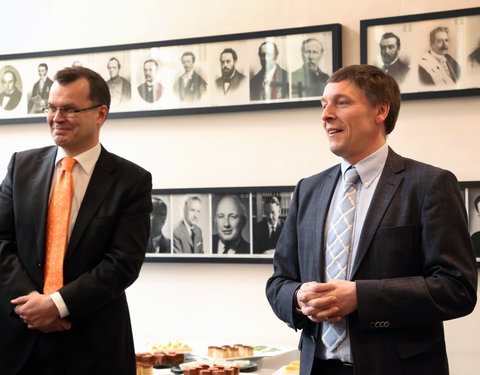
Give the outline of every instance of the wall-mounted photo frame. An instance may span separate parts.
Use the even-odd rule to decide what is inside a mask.
[[[341,24],[330,24],[297,28],[134,44],[6,55],[0,55],[0,124],[35,122],[45,121],[42,109],[46,104],[53,77],[58,70],[68,66],[79,65],[95,70],[103,77],[109,86],[112,98],[110,118],[116,118],[240,111],[316,106],[327,78],[341,66]]]
[[[361,54],[361,62],[377,66],[385,70],[395,77],[400,87],[403,99],[437,98],[476,95],[480,95],[480,7],[440,12],[364,20],[360,20]]]
[[[197,188],[187,189],[154,189],[152,193],[151,234],[145,258],[145,262],[174,262],[183,263],[187,262],[210,263],[272,263],[276,245],[288,212],[295,186],[269,186],[264,187]],[[458,183],[464,200],[469,224],[469,231],[475,250],[477,265],[480,265],[480,181],[467,181]]]
[[[146,255],[146,262],[202,262],[225,263],[271,263],[277,241],[286,218],[292,197],[294,186],[217,188],[201,189],[154,189],[152,193],[151,234]]]
[[[469,181],[465,182],[460,182],[461,191],[464,198],[466,207],[469,226],[469,231],[473,244],[477,261],[477,265],[480,265],[480,181]]]

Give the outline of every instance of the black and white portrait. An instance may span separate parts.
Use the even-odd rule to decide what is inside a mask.
[[[253,194],[253,205],[252,209],[254,210],[252,217],[253,239],[253,254],[259,254],[270,255],[274,253],[277,241],[283,228],[284,222],[286,218],[291,200],[291,192],[271,192],[269,193],[259,193]]]
[[[212,247],[212,254],[222,255],[250,254],[250,236],[249,213],[248,209],[249,205],[249,199],[248,194],[226,194],[222,195],[214,195],[212,205],[213,226]]]
[[[1,83],[0,100],[0,107],[7,111],[11,111],[17,108],[19,104],[22,97],[22,82],[19,73],[13,66],[7,65],[0,70]]]
[[[106,66],[108,73],[109,78],[106,81],[110,91],[111,97],[111,104],[114,108],[131,100],[131,84],[129,80],[123,74],[122,69],[123,65],[118,57],[112,56],[107,62]]]
[[[44,61],[37,66],[38,75],[39,79],[33,86],[32,90],[29,94],[28,105],[28,114],[42,113],[43,108],[47,106],[50,89],[53,83],[53,81],[48,77],[49,71],[48,65]]]
[[[169,196],[157,195],[152,195],[152,210],[150,215],[151,225],[150,237],[146,253],[153,253],[162,254],[171,253],[171,215],[169,207],[170,205],[170,201]]]
[[[474,246],[476,257],[480,257],[480,188],[469,188],[468,191],[469,203],[468,201],[469,221],[469,229],[472,241]]]
[[[289,76],[287,70],[286,64],[279,61],[286,61],[286,51],[282,48],[282,51],[279,46],[281,39],[274,41],[272,38],[261,42],[258,46],[257,56],[258,62],[253,66],[250,77],[250,100],[267,100],[287,99],[290,97]],[[256,68],[259,64],[260,69]],[[283,42],[280,46],[283,47]],[[252,60],[254,58],[252,53]]]
[[[210,219],[209,214],[209,202],[208,195],[204,194],[190,194],[188,195],[174,195],[173,198],[174,213],[173,218],[173,253],[178,254],[204,254],[210,252],[208,224]]]

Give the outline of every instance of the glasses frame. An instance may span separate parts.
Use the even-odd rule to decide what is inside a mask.
[[[96,105],[80,109],[73,109],[72,107],[73,112],[69,113],[64,112],[66,108],[61,108],[62,107],[56,108],[56,109],[55,113],[51,114],[50,106],[45,107],[42,109],[46,116],[49,117],[54,117],[58,111],[59,111],[62,116],[66,118],[71,117],[73,117],[78,113],[89,110],[101,107],[104,104],[98,104]],[[69,110],[72,108],[67,108]]]

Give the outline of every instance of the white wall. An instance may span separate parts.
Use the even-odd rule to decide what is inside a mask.
[[[334,23],[343,23],[343,64],[359,63],[359,20],[479,6],[478,0],[441,0],[420,2],[413,0],[356,1],[284,0],[188,0],[180,2],[151,0],[121,1],[11,0],[1,0],[4,17],[0,26],[1,54],[113,45]],[[315,173],[335,163],[337,159],[330,154],[320,123],[320,110],[316,108],[271,111],[113,120],[108,120],[103,129],[102,142],[108,149],[140,164],[152,172],[155,188],[234,186],[292,185],[301,177]],[[135,334],[139,343],[176,338],[188,341],[263,343],[295,346],[298,335],[275,318],[264,297],[264,284],[271,272],[271,265],[242,265],[146,263],[139,279],[128,291]],[[389,139],[390,145],[401,154],[452,170],[460,180],[480,180],[478,141],[480,134],[480,97],[410,101],[404,102],[396,129]],[[472,315],[446,324],[448,348],[453,375],[476,374],[480,365],[480,350],[476,339],[480,334],[480,313],[478,307]],[[0,126],[0,175],[4,170],[12,152],[51,143],[46,126],[42,124]],[[192,160],[202,168],[192,169]],[[270,165],[273,157],[277,164]]]

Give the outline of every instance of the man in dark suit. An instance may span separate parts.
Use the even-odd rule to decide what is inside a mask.
[[[324,52],[324,48],[320,41],[314,38],[307,38],[302,43],[301,53],[304,64],[301,68],[292,73],[292,97],[296,98],[301,97],[321,96],[324,90],[325,84],[328,79],[328,75],[321,70],[319,65]]]
[[[277,45],[273,42],[269,41],[265,41],[259,46],[258,55],[260,60],[261,68],[259,72],[255,76],[250,79],[250,100],[269,100],[289,98],[289,84],[288,73],[276,63],[279,53]]]
[[[283,227],[283,221],[280,216],[281,214],[281,208],[279,199],[275,196],[266,198],[264,205],[264,211],[265,217],[254,226],[253,235],[253,252],[259,254],[266,254],[271,253],[275,250],[277,242]]]
[[[380,69],[369,65],[346,66],[335,72],[328,81],[322,99],[322,121],[333,153],[342,158],[341,163],[298,183],[274,256],[274,273],[268,281],[266,289],[268,299],[276,315],[294,329],[302,329],[300,375],[321,374],[392,375],[426,374],[447,375],[448,366],[442,321],[466,315],[472,311],[476,302],[477,272],[474,254],[469,236],[465,208],[456,178],[451,172],[402,157],[389,148],[385,140],[394,128],[400,106],[400,91],[396,81]],[[346,182],[351,169],[358,177]],[[335,259],[332,249],[344,249]],[[353,222],[346,219],[353,208]],[[331,277],[337,270],[342,277]]]
[[[173,233],[174,244],[173,248],[175,253],[185,253],[189,254],[196,253],[204,253],[202,232],[198,224],[201,211],[201,199],[197,196],[191,196],[186,199],[183,212],[184,213],[183,218],[178,224]]]
[[[149,243],[146,252],[149,253],[171,253],[171,240],[163,235],[163,228],[165,224],[167,216],[168,211],[166,203],[158,197],[152,196],[152,211],[150,215],[151,226]]]
[[[55,146],[19,152],[13,155],[0,191],[0,374],[5,375],[19,374],[24,375],[44,374],[57,375],[112,374],[135,375],[135,356],[131,326],[125,290],[137,277],[144,259],[149,234],[151,203],[151,174],[140,167],[105,150],[99,143],[100,129],[108,114],[110,99],[108,87],[101,76],[85,67],[71,67],[57,72],[49,97],[47,119]],[[58,228],[57,224],[46,226],[54,211],[49,205],[49,197],[65,173],[62,169],[63,159],[74,158],[73,175],[73,196],[70,213],[64,226],[68,229],[63,251],[52,255],[60,257],[63,267],[59,267],[59,290],[46,293],[49,268],[55,267],[45,255],[53,251],[47,241],[53,228]]]
[[[391,75],[400,83],[404,81],[409,71],[409,66],[405,63],[399,58],[399,53],[401,46],[400,38],[395,34],[391,32],[386,32],[388,33],[383,34],[380,41],[380,50],[381,56],[383,63],[382,69]]]
[[[195,60],[195,56],[192,52],[188,51],[183,53],[181,57],[181,61],[184,69],[184,73],[180,77],[175,85],[174,90],[182,101],[190,102],[200,100],[202,96],[205,92],[207,87],[207,83],[194,69]]]
[[[454,86],[460,75],[460,66],[451,55],[448,54],[449,46],[449,31],[447,27],[441,27],[441,26],[432,30],[430,34],[430,50],[421,57],[418,68],[419,78],[422,83],[426,85],[447,85]]]
[[[163,91],[163,86],[157,81],[158,69],[158,62],[153,59],[149,59],[144,62],[144,68],[145,82],[137,87],[138,92],[142,99],[149,103],[153,103],[158,101],[162,97]]]
[[[236,51],[230,48],[225,48],[220,55],[221,77],[217,78],[215,81],[217,89],[225,95],[228,95],[233,92],[237,90],[244,82],[245,76],[237,70],[235,64],[237,63],[238,57]]]
[[[215,211],[214,221],[217,232],[212,238],[213,253],[224,254],[246,254],[250,253],[250,243],[243,239],[242,232],[247,222],[247,217],[246,210],[240,199],[237,195],[224,195],[218,202]]]
[[[34,84],[28,104],[28,113],[42,113],[43,109],[47,104],[51,86],[52,86],[53,82],[47,75],[48,73],[48,67],[46,63],[39,63],[38,68],[39,80]]]
[[[12,71],[6,70],[3,75],[2,79],[2,83],[4,91],[0,93],[0,106],[9,111],[15,109],[18,105],[21,99],[21,95],[22,95],[21,91],[17,87],[17,77]]]

